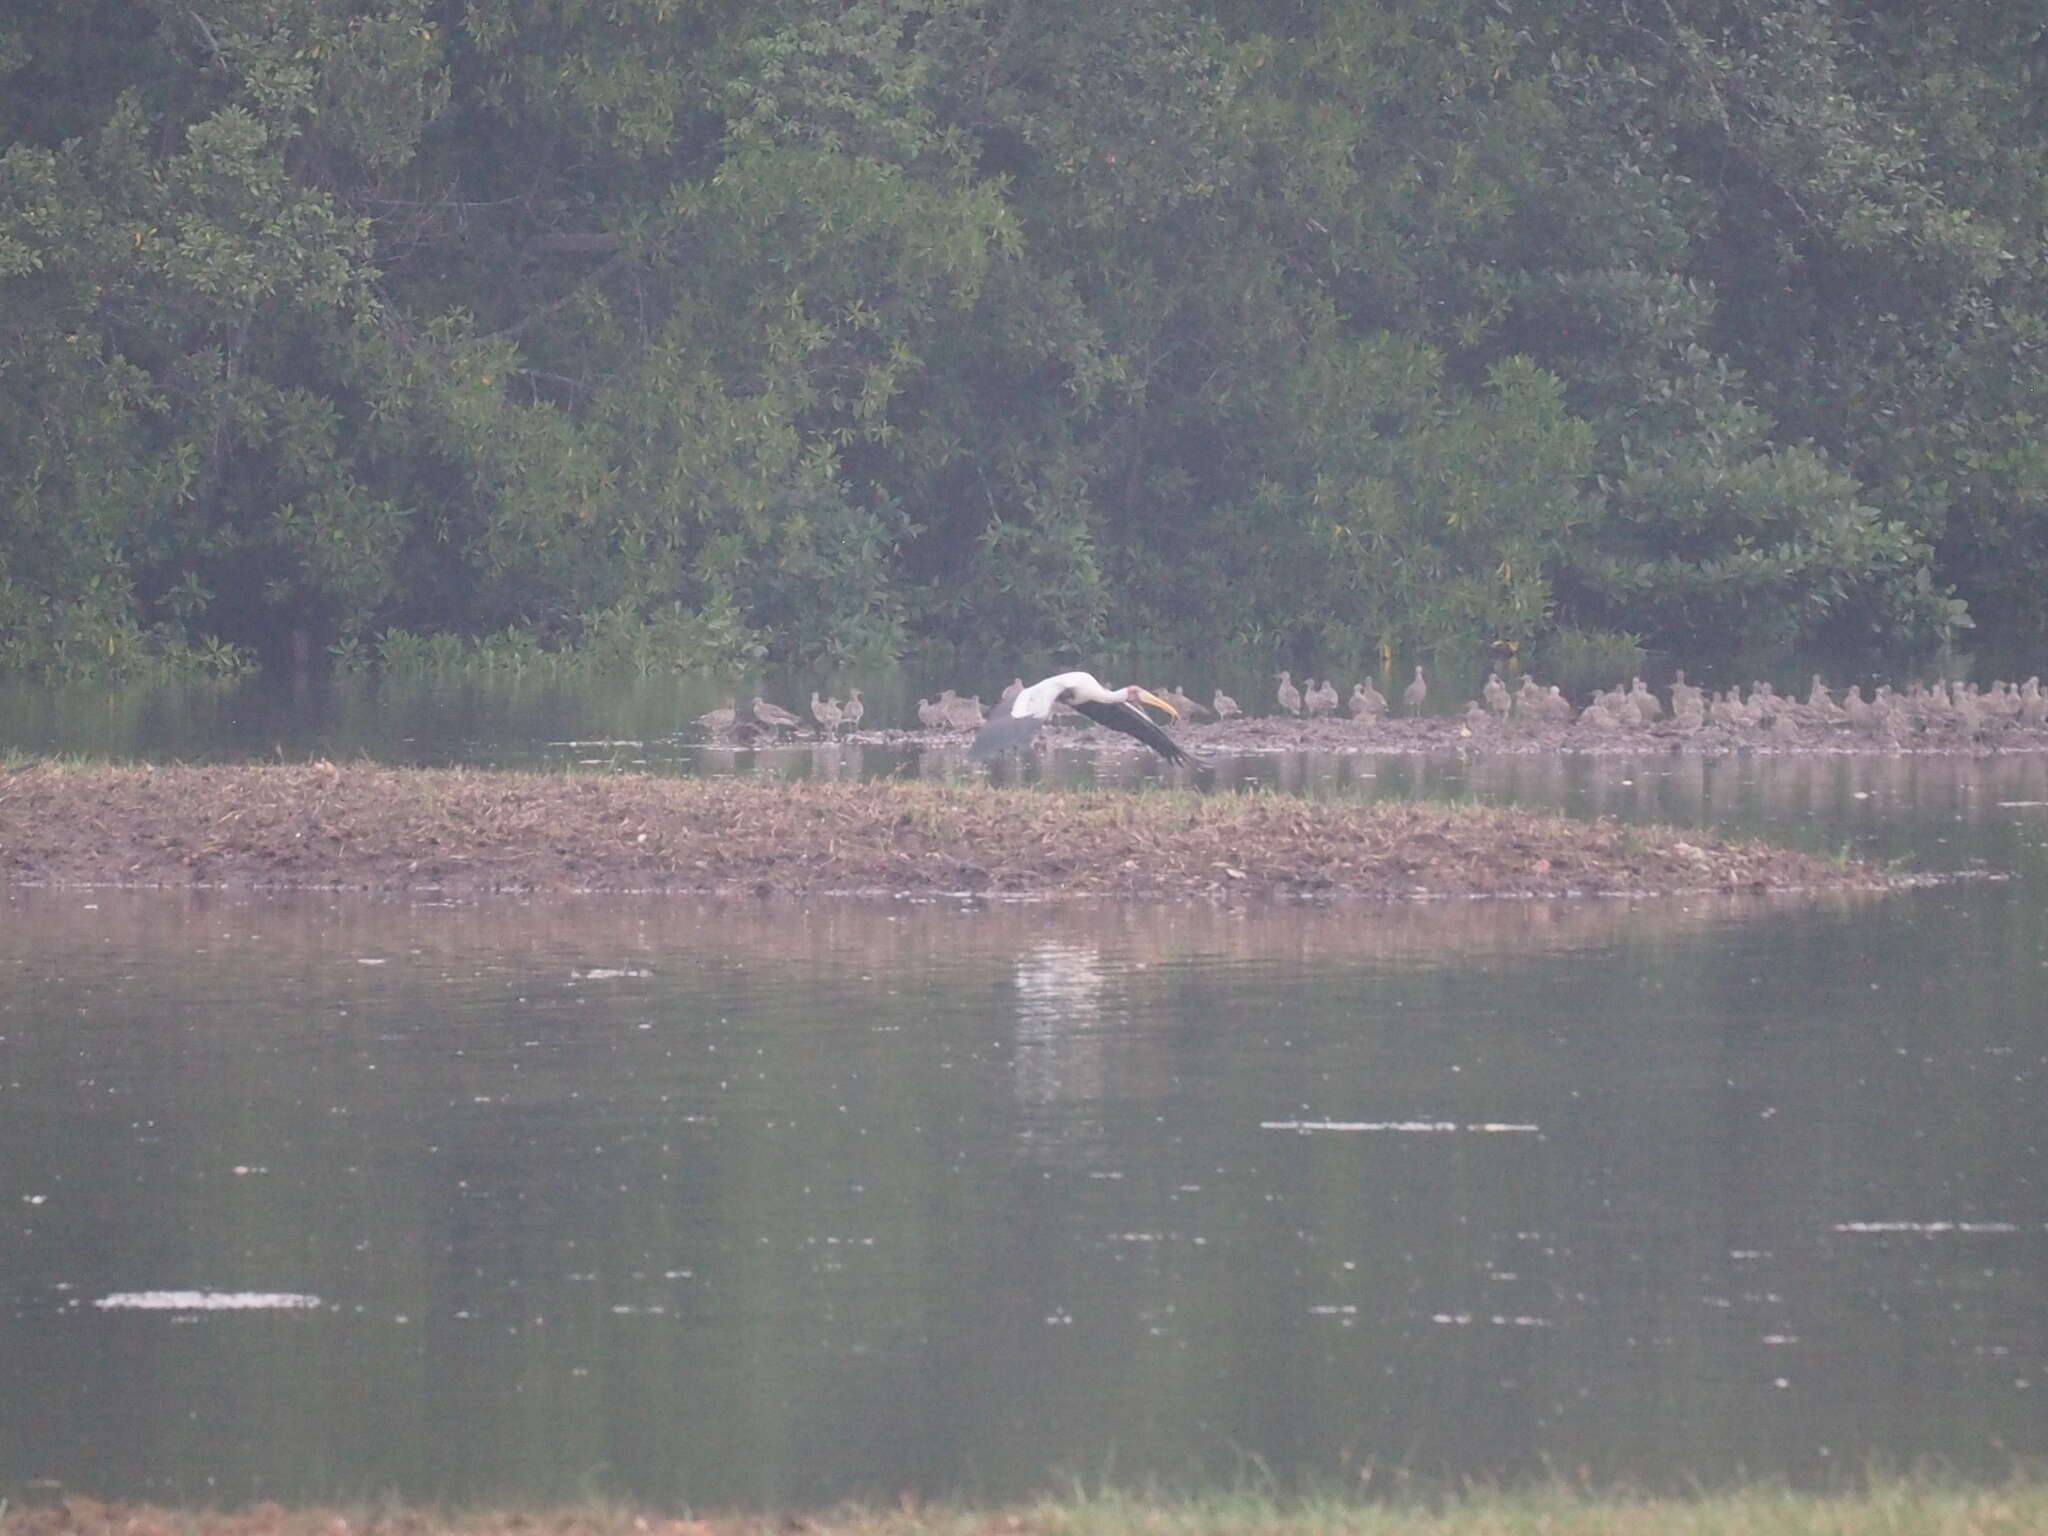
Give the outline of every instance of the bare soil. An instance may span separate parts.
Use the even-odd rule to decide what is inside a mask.
[[[834,894],[1118,897],[1156,899],[1397,898],[1877,889],[1897,882],[1868,866],[1707,834],[1474,807],[1405,802],[1350,806],[1253,793],[1054,791],[926,782],[804,783],[341,766],[93,766],[33,762],[0,768],[0,883],[230,889],[302,888],[451,894],[620,892],[795,897]]]

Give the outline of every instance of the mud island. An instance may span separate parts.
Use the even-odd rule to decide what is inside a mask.
[[[373,765],[117,766],[24,761],[0,767],[0,881],[22,884],[237,889],[294,888],[473,896],[635,892],[775,898],[835,895],[913,897],[1376,900],[1884,889],[1900,882],[1872,866],[1688,830],[1428,802],[1322,803],[1259,793],[1067,791],[924,782],[832,783],[394,768]]]

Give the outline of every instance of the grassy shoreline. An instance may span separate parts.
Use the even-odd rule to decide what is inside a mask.
[[[230,889],[338,889],[465,896],[643,892],[768,898],[837,895],[918,897],[1377,900],[1885,889],[1900,882],[1867,865],[1698,832],[1440,802],[1322,803],[1263,793],[1061,791],[922,781],[853,783],[393,768],[372,765],[122,766],[26,760],[0,765],[0,883]]]
[[[823,1511],[690,1516],[610,1505],[458,1512],[386,1504],[288,1509],[269,1503],[227,1513],[68,1497],[0,1508],[0,1536],[791,1536],[1275,1536],[1668,1536],[2011,1536],[2048,1531],[2048,1485],[2034,1480],[1979,1487],[1907,1481],[1873,1483],[1854,1491],[1818,1495],[1762,1486],[1681,1498],[1544,1488],[1515,1492],[1466,1492],[1438,1500],[1276,1499],[1260,1494],[1220,1494],[1182,1499],[1116,1494],[1083,1494],[986,1509],[904,1502],[897,1508],[847,1506]]]

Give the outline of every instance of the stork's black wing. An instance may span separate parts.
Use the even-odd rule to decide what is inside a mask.
[[[1136,706],[1120,700],[1112,702],[1076,701],[1072,706],[1099,724],[1135,738],[1171,762],[1182,763],[1190,760],[1187,753],[1158,725]]]

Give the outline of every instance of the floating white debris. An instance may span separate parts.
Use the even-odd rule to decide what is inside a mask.
[[[1541,1127],[1529,1123],[1429,1121],[1296,1121],[1260,1121],[1260,1129],[1290,1131],[1306,1134],[1318,1132],[1362,1133],[1367,1132],[1432,1133],[1465,1132],[1483,1134],[1535,1134]]]
[[[1505,1327],[1547,1328],[1555,1325],[1550,1318],[1529,1314],[1479,1316],[1466,1312],[1447,1313],[1439,1312],[1431,1315],[1431,1322],[1442,1325],[1459,1326],[1470,1326],[1477,1324]]]
[[[2012,800],[1996,802],[1998,808],[2033,808],[2048,807],[2048,800]]]
[[[95,1300],[94,1306],[101,1309],[124,1310],[211,1311],[218,1310],[282,1310],[315,1308],[322,1304],[318,1296],[300,1293],[266,1292],[227,1292],[184,1290],[154,1290],[135,1292],[117,1292]]]
[[[652,976],[651,970],[641,968],[598,968],[589,970],[572,970],[571,975],[572,980],[607,980],[625,978],[643,978]]]
[[[1836,1222],[1830,1230],[1838,1233],[1859,1234],[1886,1234],[1905,1233],[1921,1235],[1964,1234],[2008,1234],[2018,1231],[2017,1223],[2006,1222],[1899,1221]]]

